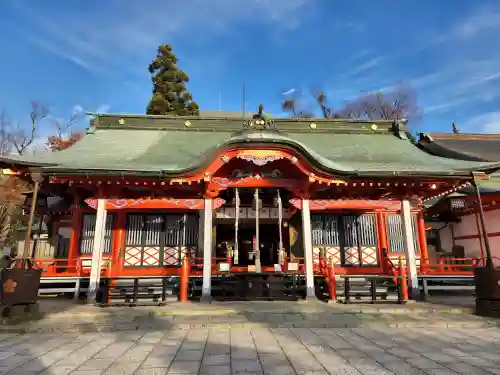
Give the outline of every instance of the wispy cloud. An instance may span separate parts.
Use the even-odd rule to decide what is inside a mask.
[[[72,114],[75,116],[81,115],[80,114],[84,113],[84,109],[83,109],[82,105],[78,104],[73,105]]]
[[[350,68],[344,72],[340,74],[338,78],[344,79],[348,77],[351,77],[366,73],[367,72],[377,67],[381,61],[383,59],[380,57],[374,57],[362,61],[362,62],[355,66]],[[362,56],[361,56],[357,59],[361,59]]]
[[[482,33],[500,30],[500,6],[490,6],[481,8],[462,23],[457,24],[445,37],[452,39],[463,39],[472,38]]]
[[[107,113],[109,111],[110,107],[110,105],[108,104],[101,104],[101,105],[97,107],[96,112],[99,113]]]
[[[312,0],[211,0],[189,0],[182,2],[170,0],[146,4],[142,1],[132,0],[125,2],[108,2],[105,6],[84,11],[70,11],[66,9],[78,9],[73,7],[64,7],[56,14],[45,13],[44,8],[36,9],[24,1],[9,2],[22,15],[30,19],[32,25],[36,26],[40,32],[35,36],[31,35],[26,38],[36,46],[74,63],[82,68],[99,73],[103,73],[102,66],[109,66],[108,73],[113,72],[115,67],[121,64],[130,71],[134,69],[134,64],[143,59],[146,53],[149,57],[158,44],[188,35],[191,42],[198,40],[202,42],[212,37],[228,31],[233,26],[249,21],[268,25],[277,30],[290,30],[299,26],[309,9],[313,9]]]
[[[411,83],[421,95],[423,101],[425,113],[444,113],[452,111],[459,106],[470,105],[476,103],[488,103],[500,97],[500,90],[498,89],[500,80],[500,53],[498,59],[486,61],[475,61],[465,60],[452,64],[445,64],[436,71],[410,80]]]
[[[493,112],[485,113],[471,118],[462,125],[463,130],[465,131],[479,133],[489,133],[500,134],[500,111],[495,111]]]
[[[298,89],[292,88],[290,89],[289,89],[283,92],[282,95],[285,96],[293,94],[298,91],[296,90]]]

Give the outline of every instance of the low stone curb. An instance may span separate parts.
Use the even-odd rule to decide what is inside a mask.
[[[71,318],[86,317],[104,317],[127,316],[135,315],[161,317],[180,316],[230,316],[246,314],[257,314],[257,312],[241,309],[219,309],[215,308],[199,309],[187,309],[184,307],[174,306],[168,311],[166,307],[160,307],[155,310],[133,307],[116,307],[96,308],[92,311],[47,312],[42,312],[38,314],[43,317]],[[381,314],[410,315],[449,313],[454,314],[475,314],[475,308],[409,308],[363,307],[353,306],[348,308],[343,307],[338,309],[327,309],[320,313],[327,314]],[[263,310],[259,311],[258,314],[290,314],[289,310],[280,310],[274,309],[269,311]],[[291,312],[294,313],[302,313],[300,312]]]
[[[208,323],[188,323],[170,324],[166,327],[150,326],[146,324],[125,324],[121,326],[48,326],[44,327],[36,326],[32,327],[28,326],[0,326],[0,333],[78,333],[136,331],[167,330],[171,330],[175,329],[179,330],[212,328],[216,329],[243,328],[247,329],[252,328],[323,328],[330,329],[353,328],[423,328],[427,329],[438,328],[465,328],[469,329],[482,328],[497,328],[500,326],[497,322],[485,321],[478,321],[476,322],[403,322],[391,323],[363,322],[350,324],[348,323],[341,323],[319,324],[315,322],[287,323]]]

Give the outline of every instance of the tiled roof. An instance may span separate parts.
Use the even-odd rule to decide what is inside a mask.
[[[295,149],[319,168],[329,173],[341,175],[416,175],[443,176],[466,175],[473,170],[488,171],[497,167],[493,164],[454,160],[431,155],[415,146],[405,137],[404,125],[385,121],[378,122],[316,119],[275,119],[273,128],[259,129],[255,126],[243,129],[244,118],[143,116],[139,115],[100,115],[92,121],[92,125],[85,137],[67,150],[28,157],[11,157],[0,159],[5,163],[38,166],[48,173],[142,174],[159,176],[178,175],[203,166],[212,161],[219,149],[241,145],[248,148],[255,144],[282,145]]]

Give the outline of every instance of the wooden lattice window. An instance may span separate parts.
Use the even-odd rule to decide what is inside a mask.
[[[180,263],[182,252],[195,248],[198,241],[198,217],[193,214],[149,214],[145,215],[137,214],[129,214],[127,217],[127,231],[125,243],[125,255],[124,265],[128,267],[149,266],[149,267],[160,266],[178,266]]]
[[[82,226],[80,242],[80,254],[92,254],[94,241],[96,221],[96,213],[88,213],[82,215]],[[104,247],[103,252],[108,254],[112,252],[112,236],[114,227],[115,219],[115,215],[107,213],[106,218],[105,230],[104,239]]]
[[[400,214],[389,214],[386,221],[387,225],[387,233],[389,249],[387,249],[391,252],[400,253],[404,253],[404,240],[402,219]],[[417,230],[418,216],[417,214],[411,214],[411,220],[414,246],[416,254],[420,252],[420,243]]]
[[[336,263],[346,266],[375,266],[379,264],[377,245],[377,232],[375,215],[371,214],[355,215],[321,214],[314,214],[311,216],[312,224],[312,236],[313,248],[325,247],[329,256],[338,260]]]

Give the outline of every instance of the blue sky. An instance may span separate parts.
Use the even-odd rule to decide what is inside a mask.
[[[500,48],[496,47],[500,36],[500,2],[493,0],[422,0],[418,1],[382,0],[174,0],[89,0],[85,1],[51,0],[0,0],[0,106],[15,120],[26,120],[31,99],[46,103],[55,118],[69,117],[74,110],[143,113],[152,91],[147,67],[159,43],[170,42],[180,59],[180,65],[191,78],[189,89],[202,109],[217,109],[219,92],[222,110],[239,110],[241,103],[241,81],[246,82],[246,108],[253,111],[263,102],[266,112],[281,114],[280,103],[286,90],[299,89],[308,92],[311,87],[320,88],[328,93],[331,105],[335,107],[364,91],[387,89],[401,81],[411,84],[417,92],[425,116],[412,127],[420,131],[449,131],[454,120],[462,132],[500,132]]]

